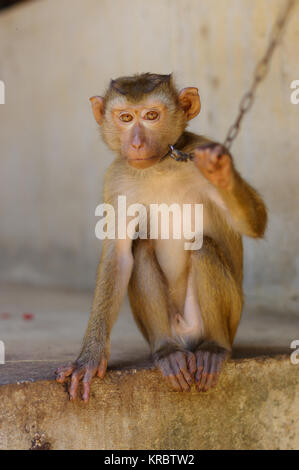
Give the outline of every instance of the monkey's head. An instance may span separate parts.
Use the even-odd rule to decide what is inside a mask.
[[[90,98],[95,119],[101,127],[103,139],[111,149],[120,154],[131,166],[141,169],[147,168],[155,164],[167,153],[169,144],[175,144],[187,125],[188,121],[194,118],[200,111],[200,100],[197,88],[191,87],[185,88],[178,92],[173,83],[171,75],[162,75],[147,73],[139,75],[135,75],[131,77],[122,77],[112,81],[104,97],[94,96]]]

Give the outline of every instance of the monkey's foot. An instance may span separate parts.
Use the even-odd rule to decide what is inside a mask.
[[[191,386],[193,382],[195,371],[196,373],[196,361],[195,356],[192,352],[184,351],[177,350],[161,356],[154,359],[163,376],[171,388],[177,391],[190,391]]]
[[[66,382],[67,378],[71,376],[71,380],[68,387],[69,395],[69,399],[73,401],[77,399],[80,380],[82,379],[83,387],[82,399],[84,402],[88,402],[90,394],[90,388],[92,379],[97,375],[99,378],[103,378],[105,375],[107,367],[107,358],[102,358],[100,362],[97,364],[93,361],[81,364],[79,360],[75,363],[67,366],[63,366],[59,368],[55,371],[56,377],[56,381],[61,384]]]
[[[230,353],[226,350],[224,348],[212,345],[210,347],[209,345],[205,346],[203,345],[202,349],[195,350],[196,364],[195,383],[198,391],[206,392],[211,388],[215,387],[218,381],[222,367],[226,359],[229,357]]]

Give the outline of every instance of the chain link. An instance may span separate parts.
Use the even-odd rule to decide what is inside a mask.
[[[285,10],[283,12],[276,22],[272,30],[269,45],[263,58],[258,63],[255,69],[253,81],[250,89],[246,92],[241,100],[239,108],[239,112],[234,124],[230,127],[223,145],[228,150],[230,150],[232,144],[240,130],[241,123],[245,114],[249,111],[253,104],[257,87],[265,78],[268,72],[272,56],[275,49],[278,45],[280,41],[287,21],[296,0],[288,0]]]

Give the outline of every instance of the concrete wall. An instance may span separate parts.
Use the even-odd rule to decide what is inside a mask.
[[[94,209],[100,201],[103,175],[112,158],[102,143],[90,110],[88,97],[102,92],[110,77],[144,71],[164,73],[175,71],[179,85],[198,85],[202,99],[202,113],[192,124],[191,128],[221,141],[235,116],[241,96],[249,86],[255,64],[264,52],[272,23],[284,2],[280,0],[140,0],[39,0],[24,4],[0,14],[0,78],[6,84],[6,105],[0,105],[0,152],[1,157],[0,190],[1,231],[0,236],[0,279],[88,287],[93,285],[100,246],[94,235],[95,218]],[[270,74],[259,90],[257,100],[233,149],[237,166],[244,176],[263,194],[270,211],[269,229],[265,241],[246,241],[246,266],[245,287],[247,292],[280,308],[296,308],[299,296],[298,212],[299,194],[298,177],[299,107],[290,103],[290,82],[299,78],[298,50],[299,20],[297,5],[281,48],[275,53]]]

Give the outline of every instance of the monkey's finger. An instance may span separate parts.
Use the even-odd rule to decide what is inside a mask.
[[[200,169],[203,173],[212,174],[219,168],[219,163],[216,157],[210,154],[208,155],[206,155],[203,159],[199,161],[198,165]],[[214,160],[215,158],[215,162]]]
[[[167,375],[164,375],[164,376],[167,380],[169,387],[176,391],[182,391],[182,389],[179,381],[176,375],[175,371],[173,371],[169,363]]]
[[[173,360],[173,368],[177,382],[179,383],[180,389],[182,391],[188,391],[190,390],[190,386],[189,384],[185,378],[184,374],[180,369],[180,368],[177,363],[176,364],[174,357]],[[184,369],[186,372],[187,374],[187,369]]]
[[[205,150],[196,150],[193,155],[193,159],[195,158],[198,164],[199,163],[200,165],[204,165],[208,155],[208,152]]]
[[[105,375],[107,368],[107,364],[108,362],[106,358],[102,358],[97,370],[97,376],[102,379]]]
[[[176,376],[174,375],[165,376],[165,377],[168,383],[169,387],[175,391],[182,391],[181,385],[180,384]]]
[[[189,352],[187,356],[187,364],[189,372],[192,378],[193,379],[195,375],[197,368],[196,363],[196,359],[195,355],[191,352]]]
[[[216,385],[219,375],[218,369],[219,367],[219,358],[217,354],[212,354],[212,357],[211,357],[209,370],[206,381],[204,389],[206,391],[212,387]]]
[[[214,150],[209,154],[209,157],[207,161],[207,166],[210,168],[215,168],[215,165],[216,167],[221,156],[221,154],[220,154]]]
[[[171,365],[173,370],[175,371],[176,375],[181,374],[185,380],[187,384],[190,382],[190,386],[192,382],[192,378],[188,370],[188,366],[185,352],[178,351],[178,352],[174,354],[171,358]]]
[[[176,376],[177,381],[179,382],[181,391],[185,392],[189,392],[191,388],[191,387],[187,381],[186,380],[184,376],[180,371]]]
[[[96,375],[97,371],[97,368],[87,368],[87,370],[85,373],[83,380],[83,388],[82,399],[86,404],[89,400],[90,394],[90,389],[92,378]]]
[[[80,381],[84,374],[84,369],[79,369],[81,370],[77,370],[72,374],[71,383],[69,389],[69,396],[72,401],[76,400],[78,392],[79,381]]]
[[[224,363],[225,357],[217,355],[216,356],[214,370],[214,379],[211,386],[213,387],[216,386],[217,383],[219,378],[222,367]]]
[[[209,352],[205,351],[203,354],[203,368],[201,376],[201,379],[197,387],[199,392],[200,391],[204,391],[207,378],[209,371],[210,356],[211,356]]]
[[[203,386],[203,391],[207,391],[211,388],[212,388],[213,381],[216,380],[215,384],[216,386],[217,380],[215,377],[216,374],[210,373],[208,373],[206,377],[206,381],[204,387]]]
[[[203,391],[207,391],[206,386],[207,381],[210,375],[211,364],[211,360],[213,355],[210,352],[206,351],[204,353],[204,367],[202,377],[202,384],[201,386]]]
[[[169,359],[164,359],[164,363],[162,368],[160,369],[162,373],[166,379],[168,383],[169,387],[176,391],[181,391],[182,389],[180,383],[177,378],[174,370],[172,369],[171,364]]]
[[[170,388],[174,389],[176,391],[181,391],[181,389],[180,385],[175,376],[175,374],[171,367],[170,362],[168,358],[165,358],[158,361],[158,366],[163,376],[166,380]]]
[[[197,351],[196,356],[197,370],[195,376],[195,382],[198,389],[198,384],[200,384],[201,380],[204,363],[203,359],[203,355],[202,351]]]
[[[179,353],[175,355],[174,360],[175,362],[174,367],[176,367],[177,371],[177,377],[181,385],[182,389],[186,391],[189,390],[192,384],[193,380],[188,370],[188,367],[186,357],[184,353]]]
[[[71,375],[75,367],[76,366],[66,366],[58,368],[55,372],[56,376],[56,381],[59,383],[64,383],[67,377]]]
[[[223,165],[223,161],[221,160],[222,156],[223,155],[215,154],[214,153],[208,156],[210,157],[207,160],[206,166],[206,170],[210,173],[213,173],[220,170],[221,169]]]
[[[215,154],[218,159],[224,154],[225,150],[223,146],[221,145],[217,145],[211,149],[211,152],[214,156]]]

